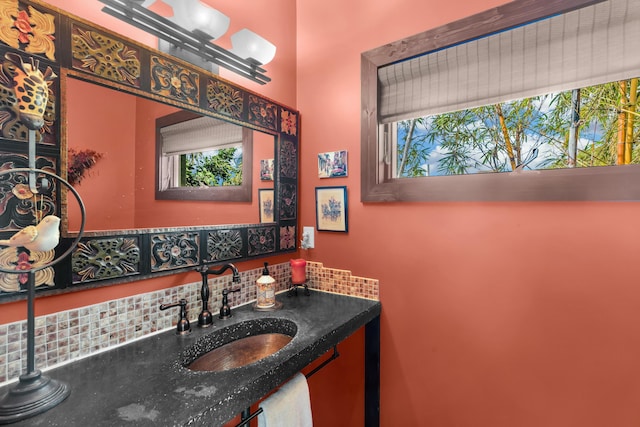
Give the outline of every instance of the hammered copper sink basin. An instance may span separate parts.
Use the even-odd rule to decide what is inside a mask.
[[[193,371],[219,372],[242,367],[256,362],[275,353],[287,345],[293,338],[298,330],[295,323],[289,320],[276,318],[265,318],[246,321],[220,329],[200,338],[195,345],[189,348],[183,353],[182,362],[183,366]]]

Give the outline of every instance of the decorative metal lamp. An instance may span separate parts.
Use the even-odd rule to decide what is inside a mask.
[[[81,212],[81,225],[77,237],[64,253],[51,261],[28,270],[27,291],[27,351],[26,372],[19,377],[19,381],[3,395],[0,398],[0,424],[6,424],[19,421],[47,411],[58,405],[68,397],[71,390],[66,384],[44,375],[35,366],[35,313],[34,309],[35,291],[35,276],[38,271],[51,267],[69,255],[76,247],[84,232],[86,214],[84,205],[78,193],[67,181],[52,173],[42,170],[31,168],[17,168],[1,171],[0,176],[8,174],[27,174],[43,184],[38,188],[34,182],[31,187],[40,191],[47,191],[46,187],[51,182],[47,177],[65,186],[77,199]],[[25,274],[22,270],[11,270],[0,267],[0,272],[6,274]],[[35,140],[30,138],[30,142]]]
[[[28,174],[29,186],[34,195],[50,192],[52,188],[59,188],[55,183],[63,184],[76,198],[81,212],[81,220],[80,231],[71,245],[61,254],[56,258],[46,263],[27,270],[27,351],[26,372],[19,377],[19,381],[6,393],[0,397],[0,424],[12,423],[44,412],[60,404],[70,393],[69,387],[64,383],[43,375],[35,366],[35,317],[34,306],[36,281],[35,276],[38,271],[51,267],[70,255],[79,242],[84,232],[86,214],[83,202],[76,190],[65,180],[57,175],[46,171],[32,167],[8,169],[0,172],[0,176],[8,174]],[[59,220],[55,223],[56,229],[49,231],[57,233],[49,246],[30,250],[47,250],[58,245]],[[14,235],[18,239],[10,246],[21,246],[29,248],[29,244],[19,240],[20,233],[26,233],[30,227],[26,227]],[[43,236],[41,225],[51,217],[44,217],[33,229],[39,229],[35,234],[34,243]],[[12,270],[0,267],[0,272],[6,274],[25,274],[24,270]],[[29,141],[30,147],[35,145],[35,132],[29,129]],[[30,149],[30,165],[34,157]],[[34,217],[39,218],[36,213]]]
[[[25,227],[15,233],[10,239],[2,241],[1,246],[7,246],[9,250],[21,248],[30,252],[51,252],[59,245],[59,229],[60,219],[53,214],[44,216],[42,198],[46,194],[50,194],[55,190],[58,194],[62,191],[60,184],[68,189],[77,200],[81,213],[81,223],[78,235],[69,247],[57,257],[40,265],[31,265],[25,270],[19,266],[12,267],[0,266],[0,273],[9,274],[27,274],[27,357],[26,364],[27,372],[20,376],[18,382],[0,397],[0,424],[12,423],[44,412],[58,405],[70,394],[70,390],[66,384],[43,375],[35,366],[35,320],[34,305],[36,281],[35,276],[38,271],[51,267],[69,255],[75,248],[83,235],[86,216],[84,205],[77,191],[64,179],[50,172],[36,168],[36,133],[44,124],[43,116],[44,108],[36,108],[20,115],[20,120],[28,129],[28,160],[29,168],[16,168],[0,171],[0,177],[8,174],[26,178],[29,191],[33,198],[32,206],[35,225]],[[6,54],[5,58],[24,74],[28,71],[31,75],[30,80],[40,85],[43,93],[40,105],[45,106],[48,100],[47,81],[57,77],[48,66],[44,74],[39,68],[39,62],[32,62],[28,68],[19,55]],[[14,79],[16,94],[23,88],[22,83]],[[39,194],[41,198],[39,205],[37,199]]]

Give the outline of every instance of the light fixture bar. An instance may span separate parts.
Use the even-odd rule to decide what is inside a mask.
[[[265,84],[272,80],[266,74],[266,70],[250,59],[244,59],[225,49],[210,42],[206,34],[197,30],[189,31],[179,26],[167,19],[130,0],[98,0],[105,5],[102,11],[140,29],[149,33],[175,46],[193,53],[208,61],[218,65],[255,82]]]

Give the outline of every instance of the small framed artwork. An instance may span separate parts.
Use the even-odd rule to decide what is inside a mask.
[[[318,154],[318,174],[320,178],[347,177],[348,173],[347,153],[346,149],[341,151],[327,152]]]
[[[317,230],[321,231],[348,232],[348,218],[347,189],[346,185],[336,187],[316,187],[316,214]]]
[[[274,163],[274,159],[261,159],[260,162],[260,180],[265,181],[273,181]]]
[[[269,223],[274,222],[274,189],[259,189],[258,192],[259,209],[259,213],[260,223]]]

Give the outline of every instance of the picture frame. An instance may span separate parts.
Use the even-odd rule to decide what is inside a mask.
[[[274,165],[274,159],[260,159],[260,181],[273,181]]]
[[[348,232],[348,211],[347,186],[335,186],[333,187],[316,187],[316,222],[318,231]]]
[[[259,189],[258,192],[259,216],[260,223],[269,223],[274,222],[275,218],[274,217],[274,190],[269,188],[264,189]]]
[[[319,178],[325,178],[348,177],[348,164],[347,157],[348,153],[347,150],[341,150],[339,151],[328,152],[322,153],[318,153],[318,174]]]

